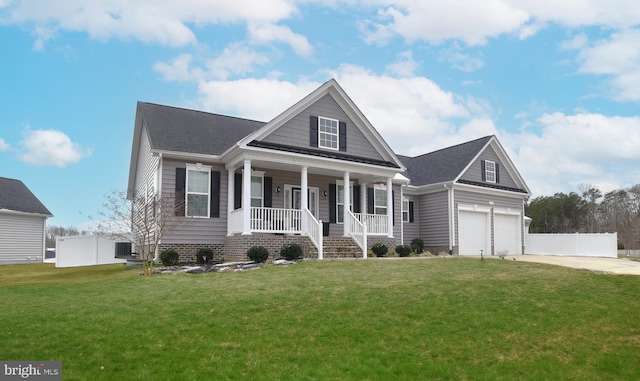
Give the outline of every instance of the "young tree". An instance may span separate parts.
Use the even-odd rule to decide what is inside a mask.
[[[103,211],[99,213],[100,218],[96,229],[96,234],[124,240],[133,243],[137,248],[143,264],[143,275],[149,275],[153,274],[154,261],[158,248],[163,237],[185,224],[187,220],[183,217],[175,216],[175,210],[184,206],[184,198],[176,197],[174,195],[162,197],[154,194],[136,194],[128,199],[126,191],[112,191],[106,198]]]

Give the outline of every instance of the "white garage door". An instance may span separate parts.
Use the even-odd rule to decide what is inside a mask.
[[[505,252],[512,255],[516,254],[520,254],[521,251],[519,241],[520,232],[519,219],[517,215],[499,214],[494,214],[494,242],[495,254],[499,255]]]
[[[489,236],[488,213],[483,212],[463,211],[459,211],[458,233],[459,249],[459,255],[480,255],[482,250],[485,255],[490,254],[488,250]]]

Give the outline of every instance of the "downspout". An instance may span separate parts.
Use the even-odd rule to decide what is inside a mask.
[[[400,222],[401,234],[401,245],[404,245],[404,218],[403,214],[404,200],[404,188],[407,186],[403,183],[400,188],[400,207],[401,211],[400,216],[401,214]]]
[[[454,232],[454,223],[453,200],[453,189],[446,184],[444,186],[448,192],[448,201],[449,223],[449,254],[451,255],[453,252],[453,240],[455,235]]]

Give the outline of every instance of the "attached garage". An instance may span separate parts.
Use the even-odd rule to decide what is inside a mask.
[[[495,255],[506,254],[521,254],[521,235],[520,216],[516,214],[511,214],[507,212],[502,213],[502,212],[495,211],[494,216],[494,243]]]
[[[458,217],[458,233],[459,255],[480,255],[482,250],[485,255],[490,254],[490,209],[472,208],[468,209],[460,207]]]

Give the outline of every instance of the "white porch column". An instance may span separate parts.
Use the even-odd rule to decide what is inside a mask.
[[[235,182],[235,171],[229,168],[228,173],[228,180],[227,203],[227,235],[232,235],[231,216],[232,211],[233,213],[234,207]]]
[[[302,167],[301,172],[301,224],[302,234],[307,233],[308,229],[307,224],[307,216],[305,210],[308,209],[308,171],[307,167]]]
[[[242,235],[251,235],[251,217],[250,213],[251,209],[251,160],[244,160],[243,177],[242,201],[243,229]]]
[[[349,171],[344,173],[343,182],[344,195],[343,226],[344,227],[343,234],[345,236],[350,236],[350,221],[348,213],[349,212],[351,187],[350,186],[350,175]]]
[[[393,212],[394,214],[393,205],[393,198],[392,183],[392,179],[388,177],[386,186],[387,192],[387,207],[388,229],[388,237],[393,237]]]

